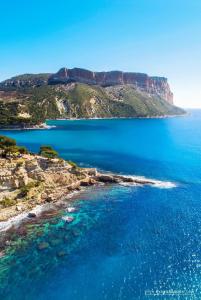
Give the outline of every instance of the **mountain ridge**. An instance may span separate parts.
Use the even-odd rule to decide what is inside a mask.
[[[124,72],[119,71],[103,72],[92,72],[88,70],[78,68],[70,69],[62,68],[57,73],[25,74],[13,77],[0,83],[0,127],[28,127],[44,123],[46,119],[69,118],[87,118],[138,117],[153,117],[171,115],[180,115],[185,113],[183,110],[173,105],[173,96],[166,77],[151,77],[144,73]]]

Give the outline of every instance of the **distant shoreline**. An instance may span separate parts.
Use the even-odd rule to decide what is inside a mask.
[[[115,120],[122,119],[120,120],[135,119],[163,119],[179,117],[184,117],[190,115],[189,111],[184,114],[172,115],[153,116],[139,117],[108,117],[104,118],[100,117],[84,118],[62,118],[50,119],[46,119],[46,121],[72,121],[91,120]],[[28,130],[42,130],[54,128],[57,126],[53,125],[49,125],[45,123],[41,123],[43,124],[35,125],[34,125],[30,127],[24,127],[18,126],[20,127],[15,126],[13,127],[1,127],[0,125],[0,130],[11,130],[15,131]]]
[[[31,127],[16,127],[18,126],[12,127],[0,127],[0,130],[11,130],[15,131],[28,130],[41,130],[50,129],[55,127],[57,126],[52,125],[48,125],[45,123],[43,123],[38,125],[34,125]]]
[[[156,116],[138,117],[108,117],[104,118],[100,117],[84,118],[61,118],[51,119],[47,119],[47,121],[63,121],[68,120],[68,121],[85,120],[104,120],[123,119],[127,120],[125,119],[162,119],[178,117],[184,117],[190,115],[190,113],[184,113],[186,114],[170,115]]]

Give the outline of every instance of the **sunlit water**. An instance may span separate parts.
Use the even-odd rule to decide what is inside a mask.
[[[60,217],[66,212],[61,211],[54,218],[45,219],[37,224],[26,224],[27,235],[13,238],[13,245],[8,248],[6,257],[0,259],[0,299],[19,300],[27,299],[96,300],[106,299],[110,300],[159,299],[201,299],[201,131],[201,111],[192,111],[191,116],[166,119],[62,121],[48,121],[58,127],[48,130],[12,131],[2,131],[1,133],[16,138],[19,143],[25,145],[32,151],[38,151],[39,144],[49,144],[54,146],[61,156],[77,162],[82,166],[89,166],[124,174],[138,175],[172,182],[176,184],[174,188],[119,186],[92,188],[78,196],[74,205],[78,210],[73,214],[75,221],[67,226]],[[40,243],[46,243],[45,249],[39,250]]]

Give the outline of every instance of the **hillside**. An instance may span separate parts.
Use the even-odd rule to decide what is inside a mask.
[[[126,117],[149,117],[180,114],[184,114],[183,110],[172,105],[171,94],[169,87],[164,79],[155,79],[145,85],[145,82],[118,84],[113,77],[113,85],[105,80],[104,84],[84,83],[79,81],[88,81],[82,77],[72,79],[68,77],[68,82],[62,82],[58,82],[58,76],[47,74],[40,74],[36,75],[30,74],[25,74],[0,83],[0,127],[16,126],[27,127],[42,123],[47,119],[64,118],[95,118]],[[57,78],[57,82],[53,82],[53,78]]]

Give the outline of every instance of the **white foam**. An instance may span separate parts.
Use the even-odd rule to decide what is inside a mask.
[[[136,176],[122,175],[125,177],[129,177],[133,179],[134,180],[142,180],[142,183],[142,184],[146,184],[146,183],[143,183],[143,181],[148,181],[151,183],[147,183],[148,186],[149,185],[157,188],[164,189],[169,189],[177,187],[177,184],[173,182],[167,181],[162,181],[154,179],[143,177],[145,176]],[[139,183],[133,182],[134,183],[125,182],[120,183],[125,186],[137,185],[141,185],[139,181]]]
[[[9,220],[0,222],[0,232],[6,231],[7,230],[13,226],[18,226],[24,219],[28,218],[28,214],[31,213],[35,213],[36,215],[40,215],[43,211],[47,209],[48,210],[50,206],[50,204],[46,204],[42,205],[38,205],[31,210],[29,211],[23,212],[15,216],[10,218]]]

